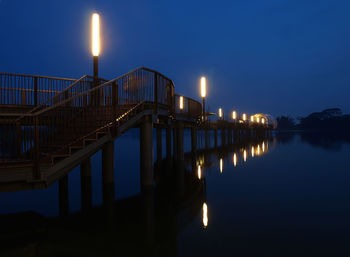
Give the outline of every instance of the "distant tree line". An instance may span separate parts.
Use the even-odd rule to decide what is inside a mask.
[[[340,131],[350,130],[350,115],[343,115],[341,110],[338,108],[333,108],[331,109],[327,109],[320,112],[315,112],[305,117],[298,118],[299,122],[300,123],[296,123],[295,119],[291,117],[287,116],[281,116],[277,118],[277,129],[282,130],[310,130],[329,131],[333,131],[335,130]]]

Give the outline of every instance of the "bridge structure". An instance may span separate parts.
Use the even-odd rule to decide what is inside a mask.
[[[107,80],[86,75],[78,79],[72,79],[27,75],[0,73],[0,192],[45,188],[59,180],[60,197],[65,198],[65,193],[68,189],[68,173],[80,164],[81,174],[82,190],[91,191],[91,156],[102,149],[103,192],[114,189],[113,173],[114,167],[113,141],[131,128],[140,128],[140,167],[142,187],[151,187],[154,182],[153,128],[156,128],[156,147],[157,159],[161,159],[162,151],[162,130],[166,130],[166,155],[168,160],[175,160],[180,167],[184,164],[184,128],[191,129],[191,141],[192,153],[196,154],[197,144],[197,130],[204,130],[206,146],[209,141],[209,131],[213,130],[215,145],[218,139],[217,131],[221,130],[221,142],[227,142],[247,134],[264,133],[272,128],[267,119],[264,124],[242,120],[224,120],[210,121],[207,117],[209,113],[203,112],[201,103],[189,97],[176,94],[174,83],[171,79],[152,69],[141,67],[114,79]],[[88,196],[87,205],[92,200]]]

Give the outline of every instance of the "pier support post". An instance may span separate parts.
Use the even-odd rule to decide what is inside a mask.
[[[156,134],[157,150],[157,166],[159,169],[161,164],[162,158],[162,129],[159,127],[157,127],[156,130]]]
[[[196,168],[196,161],[197,145],[197,131],[195,127],[192,127],[191,130],[191,147],[192,159],[191,157],[192,163],[192,170],[194,171]],[[195,174],[194,172],[193,174]]]
[[[231,145],[232,143],[232,132],[231,128],[228,128],[227,133],[228,131],[228,145]]]
[[[197,148],[197,131],[195,127],[192,127],[191,130],[191,150],[192,154],[196,154]]]
[[[80,168],[81,189],[81,203],[82,213],[86,212],[91,209],[92,205],[92,187],[91,166],[91,160],[92,159],[88,158],[81,163]]]
[[[171,166],[171,129],[172,128],[168,127],[166,129],[166,153],[167,165],[169,169]]]
[[[176,156],[177,154],[177,176],[176,174],[177,179],[178,193],[180,197],[183,196],[185,190],[184,189],[184,127],[182,122],[178,122],[177,127],[177,134],[176,138],[177,142],[176,141],[177,147],[177,151]]]
[[[206,150],[209,149],[209,141],[208,130],[209,129],[205,128],[205,148]]]
[[[176,125],[173,129],[173,158],[176,165],[177,157],[177,130]]]
[[[114,158],[114,145],[113,141],[108,141],[104,146],[102,150],[102,172],[103,194],[103,204],[108,218],[110,219],[113,217],[114,213]]]
[[[223,128],[221,130],[221,138],[222,138],[221,142],[221,146],[225,146],[226,144],[226,132],[225,134],[226,130],[227,129]]]
[[[153,185],[153,131],[153,127],[152,118],[149,114],[149,116],[145,116],[140,128],[140,165],[141,177],[140,175],[141,181],[141,188],[146,187],[152,187]]]
[[[69,213],[69,201],[68,182],[68,175],[65,175],[65,176],[60,179],[59,179],[58,183],[59,195],[59,216],[62,218],[66,217]]]
[[[217,129],[214,129],[214,146],[216,149],[218,145],[217,142],[218,144],[217,139]]]

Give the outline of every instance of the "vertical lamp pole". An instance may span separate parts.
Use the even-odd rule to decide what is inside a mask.
[[[205,109],[205,105],[206,89],[206,77],[202,76],[201,79],[201,89],[202,105],[202,109],[203,107],[202,113],[203,121],[206,121]]]
[[[183,96],[180,96],[179,99],[179,106],[180,112],[182,112],[184,108],[184,101]]]
[[[98,85],[98,76],[99,78],[98,71],[98,58],[100,51],[100,23],[99,14],[93,12],[92,17],[92,44],[93,66],[93,87],[97,87]],[[94,92],[94,97],[92,98],[93,104],[94,104],[98,105],[99,97],[99,96],[98,92]]]
[[[233,111],[232,114],[232,118],[235,124],[237,115],[236,111]]]

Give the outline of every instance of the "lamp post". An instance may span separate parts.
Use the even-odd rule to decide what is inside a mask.
[[[221,107],[220,109],[219,107],[218,112],[219,119],[222,119],[223,116],[223,112]]]
[[[93,83],[92,88],[97,87],[99,83],[98,66],[98,57],[100,53],[100,23],[99,14],[95,13],[92,14],[91,23],[91,47],[93,58]],[[100,94],[99,90],[95,91],[91,93],[93,94],[91,96],[91,101],[93,105],[98,106],[99,104]]]
[[[247,117],[245,113],[243,113],[242,117],[244,123],[246,121]]]
[[[232,118],[235,123],[236,121],[237,115],[236,111],[233,111],[232,114]]]
[[[203,121],[206,121],[205,109],[205,105],[206,89],[206,77],[202,76],[201,79],[201,92],[202,102],[202,106],[203,110],[202,111]]]
[[[94,81],[97,82],[98,76],[98,57],[100,53],[100,23],[99,14],[95,13],[93,13],[92,16],[92,41],[92,45],[93,65],[93,73]]]
[[[183,96],[180,96],[179,99],[179,106],[180,112],[182,112],[184,108],[184,105]]]

